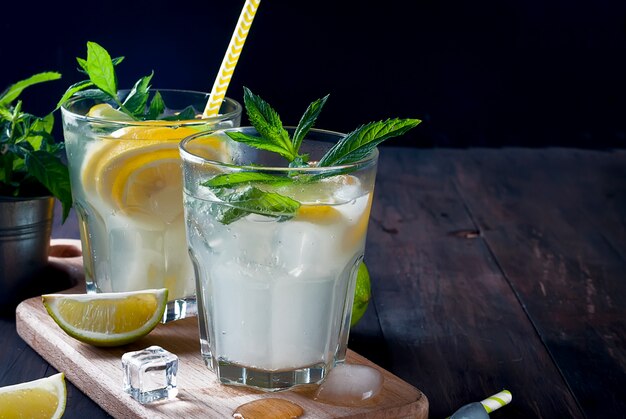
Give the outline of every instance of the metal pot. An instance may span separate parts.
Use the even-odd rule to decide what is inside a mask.
[[[33,289],[33,285],[38,273],[46,266],[48,260],[54,205],[54,197],[20,198],[0,197],[0,311],[4,312],[13,310],[18,303],[27,297],[35,295],[37,290]]]

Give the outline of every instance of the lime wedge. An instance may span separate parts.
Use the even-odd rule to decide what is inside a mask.
[[[166,306],[168,292],[166,288],[128,292],[89,294],[50,294],[42,296],[43,304],[56,323],[69,335],[80,341],[97,346],[118,346],[132,342],[148,334],[161,321]]]
[[[365,264],[361,261],[357,275],[354,300],[353,304],[351,322],[351,327],[357,324],[364,314],[368,306],[371,296],[371,288],[369,272]]]

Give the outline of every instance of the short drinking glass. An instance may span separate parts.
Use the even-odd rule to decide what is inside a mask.
[[[184,178],[184,206],[189,250],[195,270],[202,355],[208,367],[214,371],[221,383],[256,387],[268,391],[279,390],[302,384],[320,383],[332,367],[345,360],[357,269],[363,257],[376,171],[378,153],[376,149],[359,162],[336,167],[288,167],[279,155],[233,142],[225,133],[233,130],[258,137],[255,128],[244,127],[186,138],[180,144]],[[313,161],[317,160],[344,134],[320,130],[311,130],[300,149]],[[211,152],[218,142],[226,151],[216,160]],[[220,187],[222,180],[228,181],[228,187]]]
[[[79,220],[87,288],[87,292],[119,292],[153,288],[169,288],[169,300],[163,322],[196,315],[195,288],[192,266],[185,245],[185,232],[182,201],[182,175],[178,144],[184,137],[200,132],[240,126],[241,106],[235,101],[227,98],[223,103],[220,116],[204,119],[193,119],[194,115],[202,112],[209,96],[205,93],[185,91],[158,90],[166,106],[165,115],[174,115],[181,112],[192,112],[188,120],[158,120],[138,121],[117,110],[115,105],[85,96],[71,98],[62,108],[63,126],[74,204]]]

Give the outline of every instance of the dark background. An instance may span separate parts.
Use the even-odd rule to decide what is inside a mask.
[[[503,1],[497,0],[333,1],[265,0],[261,3],[227,95],[241,101],[243,84],[272,104],[280,113],[285,124],[295,125],[309,102],[330,92],[331,96],[317,127],[348,132],[364,122],[392,117],[417,117],[425,123],[393,144],[425,147],[508,146],[560,146],[590,148],[625,147],[626,139],[626,1],[608,0],[525,0]],[[39,71],[54,70],[64,73],[63,80],[33,89],[24,97],[27,110],[43,113],[52,108],[67,86],[83,78],[76,70],[75,56],[86,57],[86,41],[97,41],[114,55],[127,57],[118,69],[120,88],[130,88],[136,79],[154,69],[153,87],[210,91],[244,1],[163,1],[139,2],[117,0],[92,2],[70,0],[50,3],[13,2],[2,7],[0,54],[0,88]]]

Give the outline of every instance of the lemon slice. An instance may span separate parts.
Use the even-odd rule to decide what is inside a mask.
[[[50,294],[42,296],[43,304],[56,323],[69,335],[80,341],[97,346],[118,346],[132,342],[148,334],[159,322],[163,316],[167,301],[168,290],[163,288],[138,291],[117,293],[81,294]]]
[[[118,129],[107,138],[101,140],[93,146],[84,162],[81,176],[83,185],[87,193],[97,193],[100,198],[116,210],[133,214],[137,213],[160,214],[164,221],[168,222],[182,211],[182,173],[178,145],[181,139],[199,131],[188,127],[134,126]]]
[[[52,376],[32,381],[4,387],[0,387],[0,418],[31,418],[35,419],[44,418],[61,418],[64,412],[66,404],[66,387],[63,373],[59,373]]]
[[[130,116],[123,112],[113,108],[110,104],[103,103],[92,106],[87,114],[88,117],[99,118],[104,118],[110,121],[129,121],[133,119]]]

